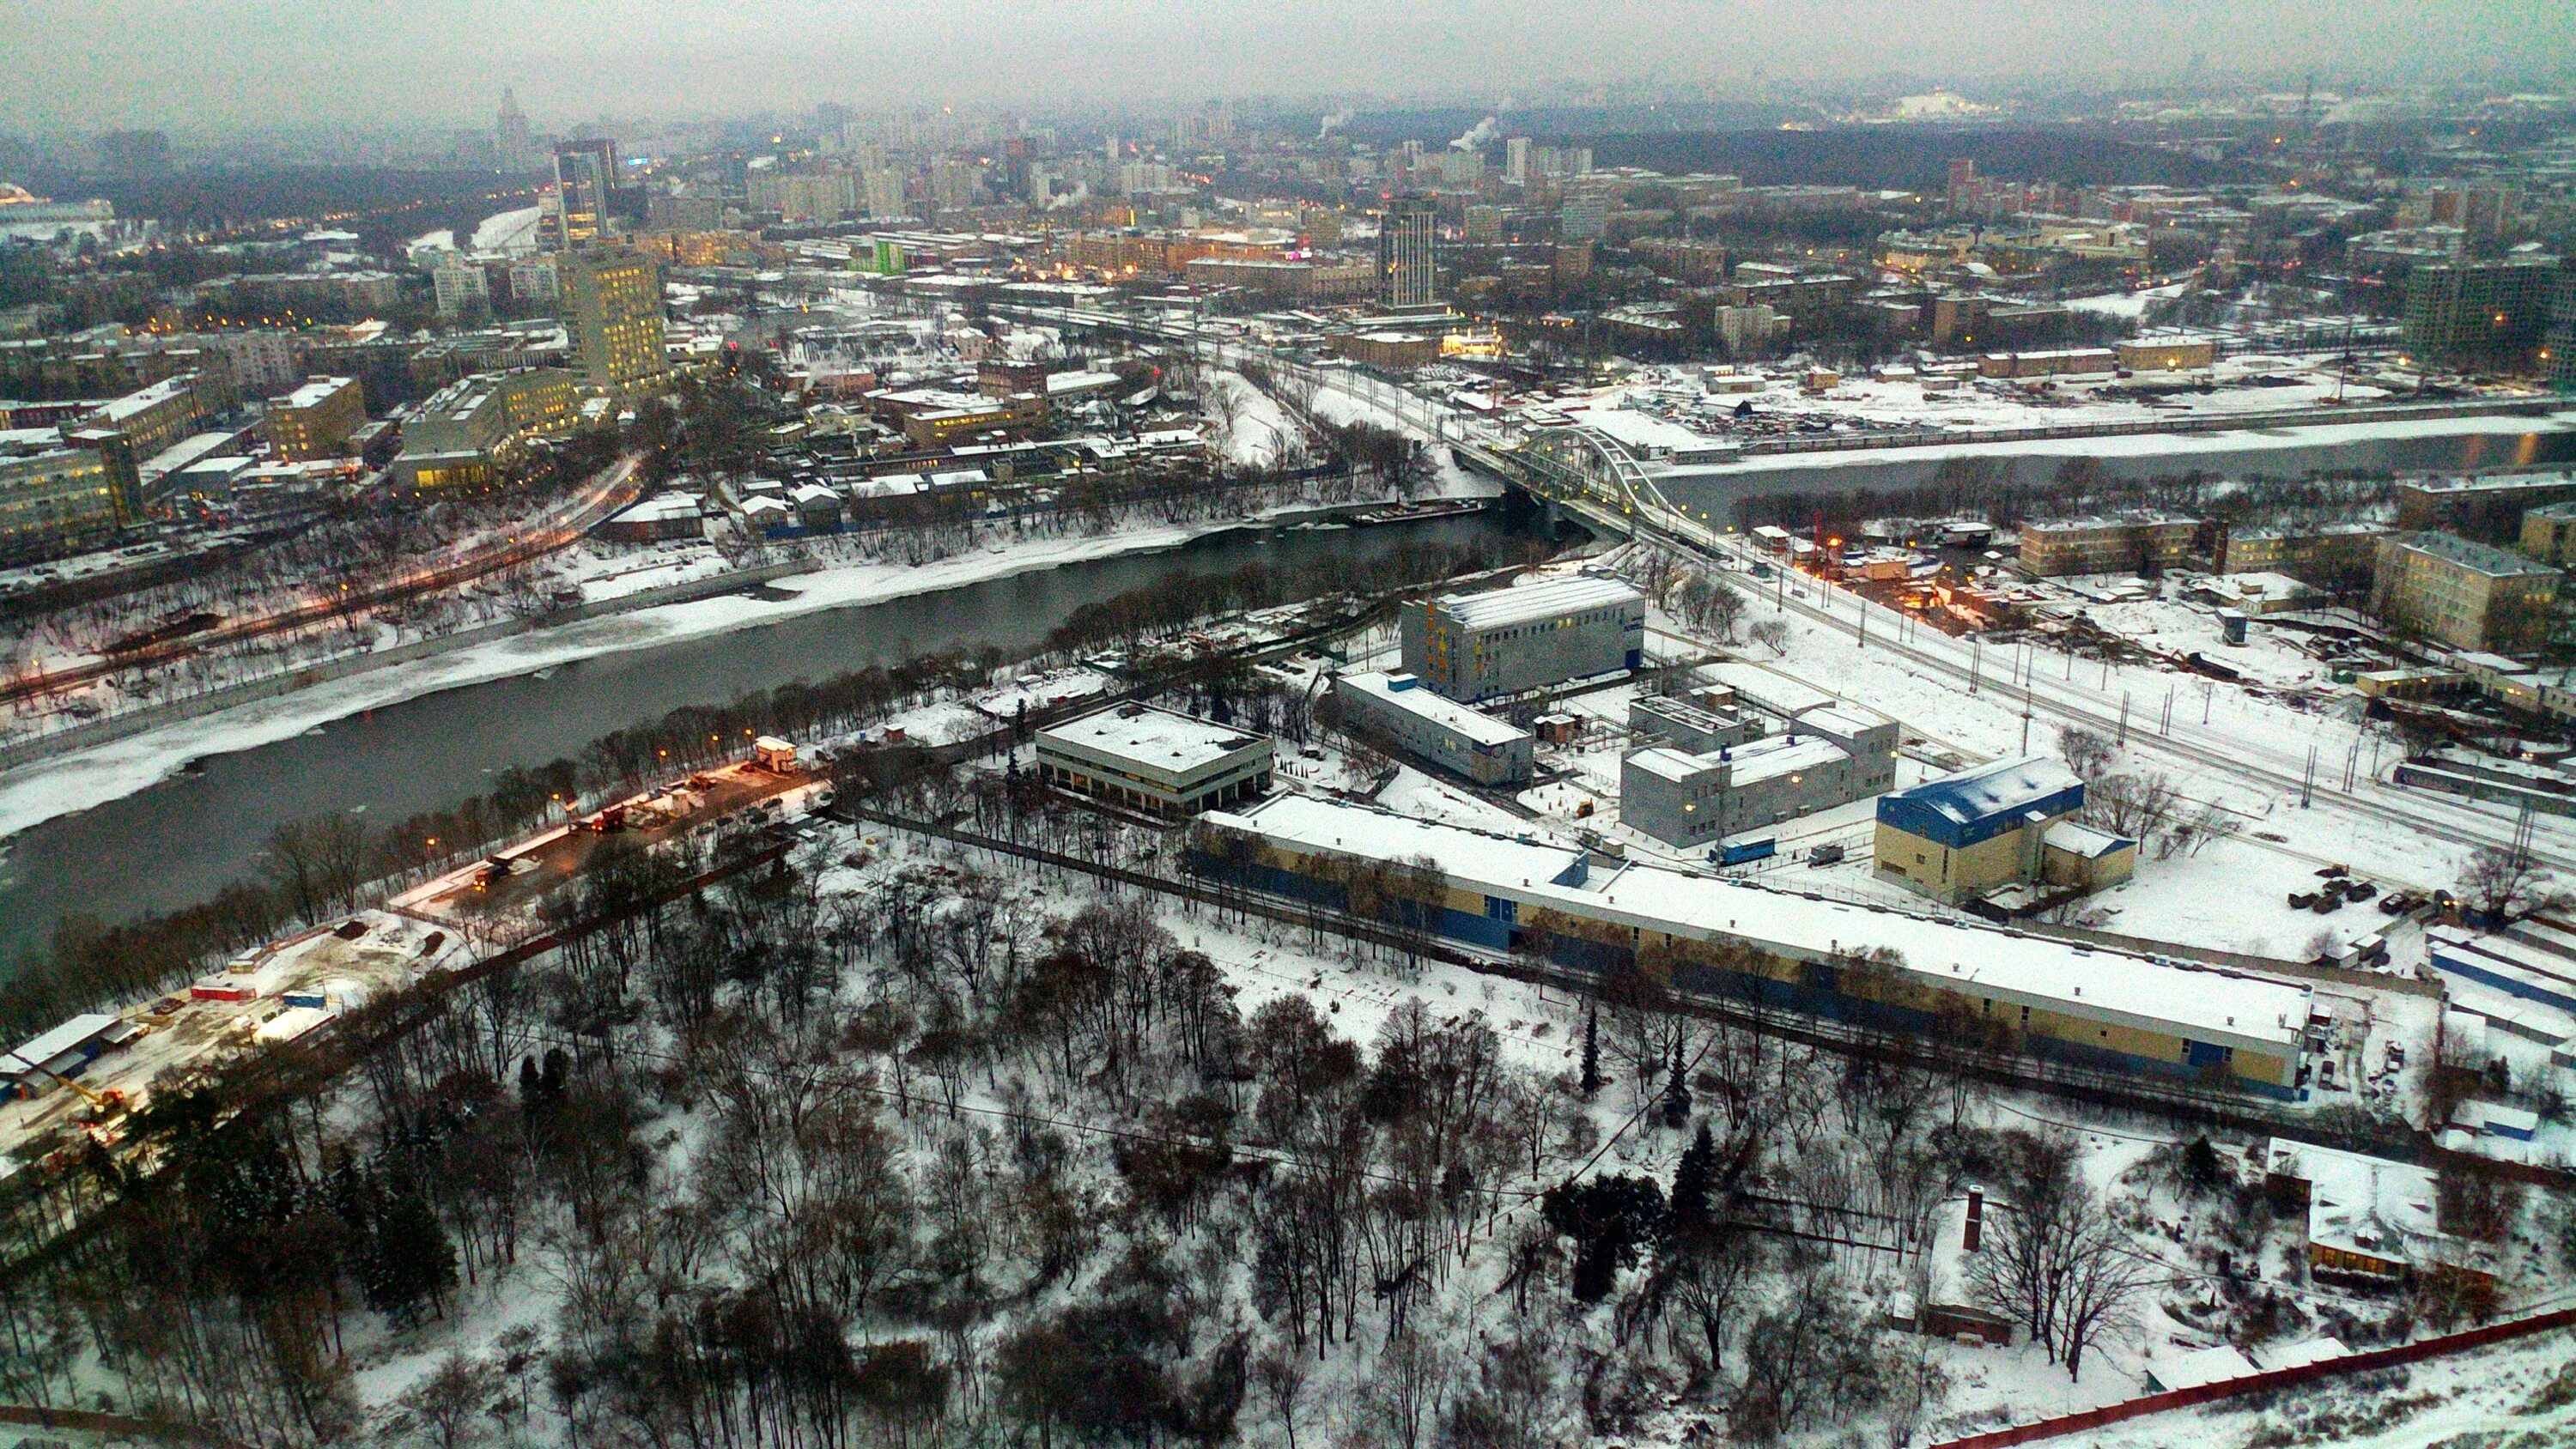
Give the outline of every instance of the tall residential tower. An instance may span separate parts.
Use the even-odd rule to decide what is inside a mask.
[[[595,245],[563,255],[558,262],[561,312],[571,343],[577,382],[586,389],[620,395],[657,389],[668,376],[662,294],[657,265],[651,257],[630,249]]]
[[[553,155],[556,207],[550,230],[551,250],[575,251],[606,238],[613,231],[610,214],[617,175],[617,160],[614,140],[599,139],[559,143]]]
[[[1436,301],[1436,274],[1433,245],[1437,206],[1428,196],[1408,195],[1391,198],[1382,219],[1378,247],[1378,265],[1381,303],[1390,308],[1426,307]]]

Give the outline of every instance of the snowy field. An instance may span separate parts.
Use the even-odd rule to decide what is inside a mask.
[[[1945,390],[1931,391],[1914,380],[1847,377],[1831,388],[1810,392],[1788,375],[1771,380],[1760,393],[1707,393],[1695,368],[1649,368],[1621,384],[1576,400],[1553,400],[1548,407],[1650,453],[1707,446],[1713,437],[1769,435],[1781,422],[1829,422],[1837,433],[1886,428],[1973,432],[2076,425],[2131,424],[2269,414],[2346,404],[2406,401],[2376,385],[2339,377],[2332,356],[2247,354],[2222,359],[2206,372],[2174,377],[2188,389],[2151,397],[2130,380],[2086,377],[2035,379],[1969,379]],[[2456,423],[2500,420],[2443,420],[2444,431],[2476,431]],[[1750,429],[1734,414],[1749,404],[1755,419]]]
[[[1657,476],[1684,478],[1721,477],[1734,473],[1808,467],[1844,467],[1870,461],[2031,456],[2108,458],[2223,454],[2238,451],[2312,447],[2448,436],[2505,436],[2564,432],[2576,427],[2576,410],[2561,410],[2538,416],[2502,416],[2325,424],[2187,433],[2154,433],[1982,443],[1938,443],[1855,451],[1826,451],[1765,455],[1736,462],[1656,467]]]
[[[2175,1411],[2045,1442],[2068,1449],[2169,1449],[2183,1445],[2234,1446],[2330,1445],[2342,1449],[2554,1449],[2576,1443],[2576,1340],[2563,1330],[2496,1347],[2265,1399],[2255,1395],[2242,1404]]]

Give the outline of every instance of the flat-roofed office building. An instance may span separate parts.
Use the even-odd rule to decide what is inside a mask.
[[[63,555],[110,539],[129,521],[109,460],[97,449],[57,445],[14,451],[0,446],[0,561],[33,560]]]
[[[1831,710],[1814,710],[1779,735],[1696,754],[1659,746],[1635,751],[1622,760],[1620,819],[1629,827],[1669,845],[1696,848],[1875,795],[1893,786],[1898,732],[1893,722],[1868,720]]]
[[[2373,585],[2373,607],[2387,622],[2465,650],[2532,648],[2545,637],[2560,580],[2560,571],[2513,552],[2442,533],[2413,533],[2381,538]]]
[[[1035,741],[1040,778],[1059,787],[1152,814],[1183,815],[1258,798],[1269,790],[1273,779],[1274,747],[1270,736],[1131,702],[1039,731]]]
[[[2135,509],[2114,515],[2031,521],[2020,528],[2019,561],[2025,571],[2038,577],[2125,572],[2170,567],[2190,558],[2202,522],[2195,517]]]
[[[578,383],[591,391],[619,394],[658,388],[669,374],[659,267],[649,255],[629,249],[602,247],[568,253],[557,259],[558,285]]]
[[[297,462],[337,456],[349,439],[366,421],[362,386],[354,376],[314,376],[284,396],[269,398],[264,427],[278,461]]]

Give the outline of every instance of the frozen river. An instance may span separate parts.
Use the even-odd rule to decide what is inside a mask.
[[[685,705],[726,701],[747,692],[951,648],[991,644],[1013,654],[1033,648],[1067,615],[1085,605],[1180,574],[1231,570],[1249,563],[1294,564],[1333,554],[1374,558],[1408,542],[1462,543],[1506,538],[1515,526],[1492,513],[1346,531],[1226,531],[1167,550],[1083,561],[944,590],[580,660],[545,670],[458,687],[357,714],[268,745],[204,758],[198,768],[76,814],[57,817],[8,839],[0,863],[0,960],[46,939],[64,913],[87,912],[109,919],[192,903],[260,870],[263,844],[278,824],[334,810],[363,809],[377,820],[397,820],[481,793],[496,770],[569,756],[611,729]]]

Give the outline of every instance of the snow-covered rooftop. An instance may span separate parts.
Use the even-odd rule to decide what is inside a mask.
[[[1375,671],[1340,676],[1339,686],[1364,693],[1457,734],[1471,743],[1499,747],[1528,737],[1528,732],[1492,716],[1440,696],[1425,688],[1398,685],[1410,677]]]
[[[1732,938],[1824,957],[1841,952],[1892,949],[1901,958],[1899,969],[1930,977],[1938,984],[2024,1004],[2081,1004],[2087,1014],[2161,1031],[2184,1027],[2194,1039],[2279,1054],[2295,1047],[2308,1016],[2308,989],[2290,982],[2225,971],[2201,969],[2005,931],[1811,897],[1647,866],[1631,866],[1595,891],[1557,893],[1589,897],[1611,908],[1613,920],[1698,938]]]
[[[2037,802],[2083,783],[2065,764],[2042,755],[1995,762],[1913,787],[1890,797],[1911,800],[1959,824],[1972,824]]]
[[[1153,707],[1121,706],[1041,730],[1039,741],[1077,746],[1105,755],[1137,761],[1174,774],[1182,774],[1215,763],[1262,739],[1255,733]]]
[[[1790,677],[1749,662],[1723,661],[1698,667],[1696,677],[1733,689],[1739,696],[1767,712],[1790,717],[1803,716],[1807,711],[1833,706],[1834,697]]]
[[[651,522],[700,517],[705,511],[703,495],[676,491],[664,493],[635,503],[615,516],[618,522]]]
[[[1683,782],[1731,763],[1730,785],[1737,787],[1848,761],[1848,753],[1828,739],[1782,735],[1756,740],[1719,751],[1696,755],[1661,747],[1642,750],[1627,758],[1629,763],[1667,780]]]
[[[1428,854],[1461,887],[1608,922],[1700,940],[1732,941],[1815,959],[1885,948],[1897,954],[1893,969],[1923,977],[1939,989],[1968,990],[2001,1002],[2080,1012],[2095,1019],[2279,1056],[2294,1052],[2309,1017],[2309,989],[2302,984],[2228,970],[2190,966],[1872,906],[1854,905],[1652,866],[1631,865],[1598,886],[1547,883],[1583,857],[1579,850],[1530,837],[1515,839],[1394,816],[1368,808],[1301,795],[1284,795],[1240,816],[1210,814],[1210,824],[1248,831],[1281,844],[1387,862]]]
[[[2227,1344],[2210,1348],[2149,1357],[2144,1367],[2156,1386],[2167,1392],[2174,1392],[2260,1373],[2256,1364],[2241,1350]]]
[[[1243,831],[1295,850],[1369,860],[1400,861],[1428,855],[1451,879],[1463,882],[1519,882],[1538,887],[1580,866],[1586,857],[1581,848],[1535,836],[1512,837],[1299,794],[1282,794],[1240,815],[1212,812],[1201,817],[1211,825]]]
[[[1856,735],[1878,727],[1887,722],[1881,719],[1865,716],[1845,707],[1833,706],[1800,713],[1796,721],[1797,727],[1821,731],[1843,736]]]
[[[1643,595],[1619,580],[1580,575],[1551,579],[1483,593],[1446,595],[1438,602],[1464,629],[1481,630],[1523,623],[1589,609],[1631,604],[1642,606]]]
[[[2309,1186],[2309,1239],[2311,1244],[2388,1261],[2411,1264],[2419,1253],[2448,1240],[2438,1225],[2434,1172],[2428,1168],[2276,1137],[2269,1143],[2268,1164],[2270,1174],[2306,1181]]]
[[[2051,824],[2042,836],[2047,846],[2090,859],[2098,859],[2134,843],[2111,833],[2069,820],[2061,820]]]
[[[2399,545],[2491,577],[2507,578],[2512,577],[2555,575],[2558,570],[2511,551],[2445,533],[2421,532],[2396,536],[2392,541]]]
[[[22,1044],[5,1056],[0,1056],[0,1074],[23,1075],[85,1044],[116,1024],[119,1018],[109,1014],[91,1013],[76,1016]]]

